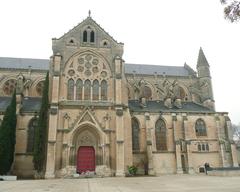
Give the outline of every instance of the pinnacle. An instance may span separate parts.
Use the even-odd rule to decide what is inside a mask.
[[[202,47],[200,47],[198,58],[197,65],[197,67],[202,66],[209,66],[208,62],[206,58],[202,49]]]

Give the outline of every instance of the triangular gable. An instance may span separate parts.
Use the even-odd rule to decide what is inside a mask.
[[[89,16],[80,23],[72,29],[70,30],[58,39],[58,40],[63,38],[69,34],[69,33],[73,32],[82,26],[87,25],[92,25],[97,28],[100,29],[101,32],[106,34],[109,38],[110,39],[116,43],[118,44],[122,44],[123,43],[118,43],[113,37],[108,34],[110,33],[108,33],[94,20],[93,20],[91,16]]]

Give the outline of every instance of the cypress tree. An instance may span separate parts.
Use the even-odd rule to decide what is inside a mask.
[[[0,127],[0,175],[7,174],[11,171],[12,164],[14,160],[14,156],[16,140],[16,125],[17,121],[16,110],[16,92],[14,92],[11,101],[10,105],[7,107],[2,123]]]
[[[46,78],[44,84],[42,99],[42,101],[36,128],[35,130],[34,141],[34,145],[33,162],[35,170],[39,173],[43,173],[43,172],[45,168],[46,157],[47,141],[47,134],[48,128],[47,130],[48,122],[48,116],[49,100],[48,95],[49,79],[49,75],[47,72]]]

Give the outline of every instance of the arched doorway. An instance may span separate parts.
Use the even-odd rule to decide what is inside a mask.
[[[95,171],[95,152],[94,147],[90,146],[80,146],[78,150],[77,159],[77,173],[80,173],[88,171]]]

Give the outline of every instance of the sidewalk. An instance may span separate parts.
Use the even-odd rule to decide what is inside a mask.
[[[9,181],[0,181],[0,192],[155,192],[159,191],[164,192],[219,192],[240,192],[240,177],[220,177],[210,176],[200,175],[202,176],[194,175],[167,175],[169,176],[151,177],[127,177],[119,178],[115,177],[107,178],[100,178],[78,179],[64,179],[42,180],[31,180]]]

